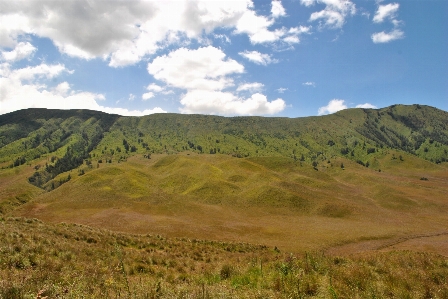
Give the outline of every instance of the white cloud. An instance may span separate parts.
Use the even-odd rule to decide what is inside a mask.
[[[148,72],[153,75],[156,79],[162,81],[168,85],[186,90],[186,92],[181,98],[180,102],[182,106],[179,110],[183,113],[197,113],[231,115],[257,115],[274,114],[283,110],[286,106],[284,100],[280,99],[269,102],[264,95],[257,93],[246,99],[239,98],[231,91],[222,91],[235,85],[232,76],[244,72],[244,67],[234,60],[227,58],[225,54],[219,49],[209,46],[193,50],[182,48],[174,51],[166,55],[155,58],[152,62],[148,64]],[[236,91],[242,91],[244,90],[255,91],[263,86],[261,83],[247,83],[239,86]],[[151,84],[147,89],[159,89]]]
[[[254,92],[262,90],[264,86],[263,84],[258,82],[253,82],[255,83],[248,83],[242,84],[238,86],[237,91],[249,91]]]
[[[281,16],[287,15],[280,1],[274,0],[272,3],[272,11],[273,17],[271,18],[257,15],[254,11],[250,10],[247,11],[238,19],[234,33],[241,34],[247,34],[252,44],[284,42],[288,43],[294,40],[298,40],[298,35],[305,32],[303,32],[292,30],[284,27],[273,30],[268,29],[275,24],[275,19]],[[299,28],[308,28],[302,26]],[[297,37],[295,39],[291,36]]]
[[[379,4],[378,9],[372,21],[376,23],[381,23],[388,18],[395,28],[392,31],[388,32],[383,31],[372,34],[371,38],[374,43],[387,43],[395,40],[404,38],[404,32],[399,28],[402,24],[402,21],[396,19],[396,15],[398,11],[399,7],[399,3],[390,3],[392,4],[380,5]]]
[[[387,43],[395,40],[404,38],[404,33],[402,30],[398,29],[395,29],[388,33],[384,31],[372,34],[371,38],[374,43]]]
[[[164,88],[154,83],[152,83],[148,85],[146,89],[150,91],[153,91],[158,93],[163,91],[164,89]]]
[[[311,27],[312,26],[300,26],[298,27],[293,27],[289,29],[288,33],[296,35],[306,33],[310,33]]]
[[[161,93],[167,95],[167,94],[171,94],[174,92],[170,90],[166,90],[166,88],[158,85],[154,83],[150,83],[146,88],[148,91],[148,92],[143,94],[142,96],[142,100],[145,101],[150,99],[154,97],[156,93]]]
[[[370,12],[364,11],[360,13],[362,14],[360,15],[367,17],[365,18],[370,19]]]
[[[321,107],[318,110],[318,115],[331,114],[341,110],[347,109],[348,107],[344,104],[345,102],[344,100],[338,99],[332,99],[328,104],[328,105]]]
[[[284,38],[283,41],[289,44],[295,44],[300,42],[300,41],[299,37],[295,36],[288,36]]]
[[[356,105],[356,108],[373,109],[377,109],[377,107],[369,103],[364,103],[366,104],[360,104]]]
[[[305,82],[301,84],[305,86],[310,86],[315,87],[316,86],[315,82]]]
[[[204,90],[194,90],[183,96],[180,103],[184,106],[179,110],[183,113],[191,114],[192,113],[212,114],[235,115],[270,115],[275,114],[281,111],[286,107],[285,102],[281,99],[277,99],[273,101],[269,102],[265,96],[259,93],[253,94],[250,98],[246,99],[237,98],[232,93],[227,92]]]
[[[193,50],[182,48],[178,49],[166,55],[155,58],[152,62],[148,64],[148,72],[156,78],[174,87],[186,89],[221,90],[227,87],[234,85],[233,80],[228,75],[244,72],[244,67],[234,60],[227,58],[224,52],[211,46]]]
[[[32,108],[71,109],[87,109],[119,114],[124,115],[144,115],[154,113],[164,112],[161,108],[157,108],[141,111],[106,107],[98,104],[98,101],[106,100],[104,95],[95,93],[71,90],[69,83],[63,82],[52,88],[46,84],[64,73],[71,73],[62,64],[48,65],[43,63],[37,66],[11,70],[11,65],[7,63],[0,64],[0,114],[3,114],[21,109]]]
[[[24,81],[28,80],[33,81],[39,79],[50,79],[54,78],[58,76],[62,73],[65,72],[69,73],[73,73],[73,71],[67,70],[64,65],[60,64],[50,65],[43,63],[36,66],[30,67],[30,66],[20,69],[9,71],[8,77],[14,80],[19,81]]]
[[[283,6],[282,5],[281,1],[277,0],[273,0],[271,4],[272,5],[271,9],[271,13],[274,18],[276,18],[286,16],[286,12]]]
[[[279,93],[283,93],[289,89],[287,88],[278,88],[276,91]]]
[[[328,104],[328,105],[321,107],[318,110],[318,115],[331,114],[348,108],[346,104],[345,105],[345,100],[337,99],[332,99]],[[356,108],[373,109],[377,109],[377,107],[369,103],[365,103],[363,104],[359,104],[355,106]]]
[[[397,3],[392,3],[384,5],[379,5],[378,9],[373,18],[373,22],[377,23],[381,23],[386,19],[395,19],[395,16],[399,8],[399,4]]]
[[[279,61],[276,59],[272,59],[270,54],[263,54],[257,51],[249,51],[245,50],[247,51],[237,53],[252,62],[261,65],[267,65],[271,63],[275,63]]]
[[[13,48],[17,45],[18,41],[17,40],[19,36],[28,31],[32,31],[28,21],[28,18],[25,16],[18,10],[15,12],[8,12],[9,8],[18,4],[10,0],[10,4],[8,1],[0,1],[0,47],[9,48]]]
[[[38,1],[0,1],[0,47],[12,48],[17,44],[19,36],[33,35],[44,38],[49,38],[58,47],[59,51],[68,55],[85,59],[102,58],[109,61],[111,67],[120,67],[134,64],[142,60],[145,56],[154,54],[159,50],[173,45],[188,44],[190,40],[194,39],[205,44],[209,39],[204,35],[211,34],[217,28],[234,29],[234,33],[247,34],[253,44],[279,41],[288,35],[288,28],[272,30],[268,29],[275,23],[275,19],[286,14],[280,1],[272,1],[272,17],[256,15],[252,0],[223,1],[193,0],[161,1],[112,1],[90,0],[69,0],[63,1],[42,0]],[[227,42],[231,42],[227,35],[215,36]]]
[[[232,89],[234,96],[239,92],[238,88],[250,88],[234,81],[245,71],[243,65],[225,55],[224,51],[211,46],[203,46],[218,39],[230,44],[229,36],[221,33],[246,35],[252,44],[271,43],[271,47],[288,46],[290,50],[293,44],[300,43],[299,34],[309,33],[310,27],[303,26],[290,28],[278,26],[278,18],[286,16],[286,12],[280,0],[271,1],[271,14],[264,16],[257,13],[252,0],[219,1],[199,0],[146,1],[142,0],[127,1],[77,0],[56,1],[52,0],[24,1],[0,0],[0,60],[12,63],[21,59],[25,59],[36,53],[36,48],[27,41],[32,38],[47,38],[57,47],[60,52],[69,56],[88,60],[98,58],[103,59],[112,67],[122,67],[135,64],[165,49],[183,47],[149,61],[148,72],[162,82],[161,86],[154,84],[141,94],[128,94],[131,101],[141,95],[142,100],[148,100],[160,94],[169,94],[174,92],[169,88],[183,88],[187,94],[197,91],[212,91],[225,93]],[[43,94],[60,101],[60,107],[72,107],[68,99],[83,97],[80,106],[103,111],[108,107],[96,106],[96,101],[104,99],[104,95],[72,90],[68,81],[57,85],[56,77],[73,73],[62,64],[49,65],[44,63],[15,70],[8,68],[1,69],[3,84],[7,79],[17,83],[17,91],[24,91],[27,87],[29,93],[42,100],[38,103],[47,103],[54,108],[50,102],[43,100]],[[256,52],[259,57],[246,58],[264,65],[277,62],[271,55]],[[185,48],[197,42],[203,47],[192,51]],[[3,85],[2,99],[7,90],[12,95],[11,90]],[[255,92],[262,89],[253,85],[249,91]],[[257,102],[251,97],[242,102],[249,103]],[[253,111],[276,111],[271,108],[264,110],[260,108]],[[278,100],[271,102],[266,101],[265,108]],[[121,100],[127,100],[125,95]]]
[[[212,36],[216,39],[218,39],[225,43],[230,44],[231,44],[231,40],[230,39],[227,35],[223,34],[215,34]]]
[[[142,95],[142,100],[145,101],[146,101],[154,97],[154,93],[152,92],[147,92]]]
[[[172,94],[175,93],[171,90],[167,90],[166,87],[163,87],[158,85],[154,83],[150,83],[146,88],[149,92],[143,94],[142,97],[143,100],[147,100],[154,97],[156,93],[160,93],[166,95]]]
[[[349,0],[301,0],[301,4],[302,4],[308,7],[318,3],[324,4],[325,8],[322,10],[317,12],[313,12],[310,17],[308,21],[316,21],[322,19],[324,23],[320,25],[331,28],[341,28],[345,22],[345,19],[349,16],[353,16],[356,12],[356,5]]]
[[[142,96],[142,100],[144,100],[145,101],[150,99],[154,97],[155,96],[153,92],[147,92],[149,93],[144,93]]]
[[[259,16],[253,11],[246,11],[243,15],[238,21],[236,25],[236,33],[244,33],[248,35],[250,40],[252,44],[264,43],[269,42],[274,42],[280,39],[284,32],[278,31],[270,31],[268,28],[274,24],[274,20],[263,16]]]
[[[35,51],[37,50],[33,45],[28,42],[19,42],[12,51],[6,52],[8,51],[2,51],[1,53],[1,57],[6,61],[13,62],[21,60],[29,57],[34,54]]]
[[[60,95],[62,96],[66,96],[69,92],[71,88],[68,82],[63,82],[59,84],[53,89],[54,94]]]
[[[314,3],[318,0],[302,0],[300,1],[302,5],[304,5],[308,7],[314,5]]]
[[[130,110],[122,108],[118,108],[102,107],[100,105],[100,110],[98,111],[101,111],[112,114],[118,114],[124,116],[143,116],[151,114],[160,113],[166,113],[166,111],[159,107],[155,107],[154,109],[146,109],[141,111],[139,110]]]

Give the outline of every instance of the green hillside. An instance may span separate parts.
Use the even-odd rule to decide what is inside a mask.
[[[388,149],[393,149],[412,154],[435,163],[441,163],[448,160],[448,113],[431,107],[417,105],[409,106],[397,105],[382,109],[350,109],[341,111],[332,115],[292,119],[287,118],[239,117],[228,118],[216,116],[168,114],[159,114],[140,117],[122,117],[98,112],[78,110],[74,111],[63,111],[39,109],[22,110],[0,116],[0,164],[4,167],[14,167],[45,155],[54,157],[48,167],[39,171],[40,175],[33,178],[32,183],[41,187],[54,177],[61,173],[79,166],[86,160],[92,163],[122,161],[136,153],[142,154],[191,152],[209,154],[223,154],[238,157],[273,156],[289,157],[309,164],[322,162],[337,156],[343,156],[364,165],[371,165],[377,153],[381,153]]]

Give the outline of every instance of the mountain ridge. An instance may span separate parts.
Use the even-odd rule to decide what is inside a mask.
[[[258,156],[269,155],[294,156],[325,151],[328,146],[336,146],[343,154],[361,142],[370,147],[387,147],[404,151],[434,162],[444,162],[448,157],[445,152],[448,147],[448,113],[429,106],[415,105],[410,106],[395,105],[381,109],[370,109],[356,108],[344,110],[331,115],[294,118],[249,116],[229,117],[205,115],[159,114],[137,117],[122,116],[89,110],[62,110],[28,109],[0,115],[0,163],[14,158],[13,156],[25,156],[26,160],[32,160],[40,154],[52,153],[67,144],[75,143],[83,139],[85,150],[110,159],[118,155],[93,151],[104,144],[114,144],[110,137],[123,139],[137,148],[132,152],[143,153],[172,153],[186,151],[195,151],[205,153],[221,153],[221,149],[227,154],[238,156]],[[428,153],[434,141],[440,143],[444,151],[438,150]],[[20,140],[24,146],[13,149],[10,144]],[[40,148],[34,153],[26,153],[30,148]],[[292,144],[283,141],[286,139],[295,139]],[[123,148],[124,144],[117,143],[113,146]],[[352,155],[355,159],[364,158]],[[224,138],[228,145],[223,145]],[[4,151],[9,146],[10,150]]]

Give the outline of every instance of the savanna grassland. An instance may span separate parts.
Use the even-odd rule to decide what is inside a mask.
[[[123,117],[91,111],[69,111],[29,109],[0,116],[0,298],[205,298],[448,298],[448,162],[448,113],[426,106],[397,106],[380,109],[350,109],[328,116],[293,119],[249,117],[226,118],[213,116],[164,114],[141,117]]]

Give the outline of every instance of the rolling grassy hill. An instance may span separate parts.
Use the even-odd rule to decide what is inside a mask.
[[[128,232],[158,232],[177,237],[183,236],[240,241],[258,241],[292,250],[316,249],[366,239],[386,239],[410,234],[435,233],[446,228],[446,220],[442,211],[446,208],[448,129],[448,113],[430,107],[417,105],[409,106],[397,105],[382,109],[350,109],[326,116],[291,119],[285,118],[241,117],[228,118],[215,116],[163,114],[140,117],[123,117],[85,110],[69,111],[29,109],[0,116],[2,174],[4,178],[0,206],[2,213],[13,213],[55,222],[68,221]]]
[[[355,274],[339,269],[339,261],[318,255],[314,257],[322,265],[309,272],[301,272],[309,261],[300,254],[306,252],[323,251],[330,255],[343,255],[362,252],[370,257],[343,261],[375,283],[357,286],[360,297],[376,294],[380,297],[433,294],[442,297],[448,293],[438,282],[447,277],[444,257],[406,253],[404,260],[392,255],[383,256],[378,252],[405,249],[448,255],[448,162],[448,112],[418,105],[408,106],[397,105],[382,109],[350,109],[326,116],[291,119],[285,118],[241,117],[228,118],[214,116],[163,114],[140,117],[124,117],[86,110],[68,111],[32,109],[0,115],[0,222],[5,233],[0,254],[0,271],[14,278],[14,283],[1,282],[11,295],[17,290],[32,297],[46,280],[38,275],[28,250],[43,259],[42,246],[62,242],[60,252],[77,252],[75,262],[55,254],[51,265],[36,261],[40,268],[59,269],[67,279],[55,284],[56,278],[47,273],[52,285],[51,295],[62,292],[74,278],[61,263],[87,264],[86,252],[107,257],[115,244],[121,244],[128,257],[118,270],[108,269],[106,260],[98,259],[99,270],[93,290],[97,296],[130,296],[130,286],[143,298],[159,296],[152,291],[146,295],[137,280],[157,289],[159,282],[166,283],[165,296],[194,293],[197,298],[206,298],[205,285],[213,289],[211,294],[255,298],[257,293],[265,296],[317,296],[333,298],[335,289],[342,297],[351,295],[356,287],[343,279]],[[391,269],[382,267],[384,263],[413,265],[409,273],[423,271],[426,258],[438,262],[430,268],[440,272],[428,277],[427,288],[414,280],[415,288],[399,283],[391,286],[398,274],[383,275],[377,280],[373,279],[376,269],[390,273]],[[147,239],[165,248],[184,248],[159,253],[178,264],[187,261],[183,267],[138,262],[145,247],[139,240],[148,234],[162,236],[163,243]],[[206,265],[174,253],[193,250],[183,240],[194,240],[212,244],[198,250],[212,259],[206,275],[198,269]],[[265,278],[248,265],[254,259],[265,259],[269,270]],[[30,288],[21,287],[15,276],[28,273],[36,283]],[[78,234],[86,237],[81,247],[63,240]],[[221,249],[236,246],[241,254],[227,256]],[[88,281],[80,279],[80,294],[89,294]],[[167,290],[183,279],[188,282],[171,294]],[[293,259],[283,252],[295,252],[301,256]],[[223,262],[227,258],[233,261],[234,269]],[[227,287],[236,290],[241,287],[241,291],[235,293],[224,291]],[[296,283],[299,275],[309,284]],[[343,277],[332,285],[332,279]],[[29,245],[13,247],[22,242]],[[53,240],[44,244],[43,239]]]
[[[407,235],[445,231],[448,226],[446,192],[448,188],[447,166],[434,164],[406,154],[401,162],[392,159],[394,153],[384,153],[383,157],[377,157],[378,163],[384,167],[381,172],[370,169],[344,158],[337,158],[316,168],[285,157],[270,157],[238,158],[222,155],[181,154],[175,155],[153,155],[150,160],[136,155],[125,162],[103,164],[98,168],[86,168],[83,175],[78,171],[72,171],[71,180],[54,190],[42,193],[30,202],[15,209],[14,214],[31,218],[36,218],[49,222],[71,222],[132,233],[160,233],[173,237],[184,237],[261,243],[293,251],[318,249],[363,240],[377,239],[383,241]],[[410,164],[413,168],[407,171]]]

